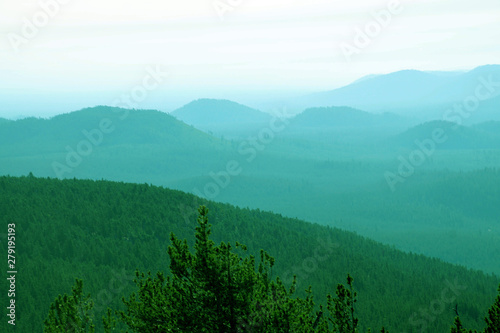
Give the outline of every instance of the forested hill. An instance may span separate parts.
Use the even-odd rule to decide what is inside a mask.
[[[203,99],[198,99],[172,112],[173,116],[187,124],[192,125],[196,127],[216,124],[220,125],[223,124],[230,125],[255,123],[264,124],[270,120],[271,116],[268,114],[241,104],[227,100]]]
[[[472,149],[480,150],[481,149],[499,149],[500,145],[500,136],[498,122],[488,122],[469,127],[458,125],[454,123],[443,121],[431,121],[415,126],[392,138],[391,145],[402,147],[410,147],[414,146],[416,141],[422,142],[436,131],[442,131],[443,135],[446,139],[436,145],[438,149],[446,150],[455,149],[459,150]]]
[[[388,113],[382,114],[375,114],[356,109],[349,107],[319,107],[317,108],[310,108],[305,110],[294,117],[292,121],[292,126],[302,129],[307,128],[315,129],[315,130],[328,128],[332,129],[366,130],[373,127],[378,128],[383,127],[402,128],[410,124],[410,120],[395,114]]]
[[[241,209],[228,205],[211,202],[206,203],[189,194],[144,184],[130,184],[105,181],[43,179],[30,176],[24,177],[0,177],[0,225],[14,223],[16,227],[16,261],[18,269],[16,289],[17,322],[16,329],[21,332],[41,331],[42,324],[55,297],[70,290],[75,278],[84,279],[86,292],[90,292],[94,297],[97,323],[107,307],[119,309],[122,296],[127,297],[134,290],[133,277],[136,268],[144,272],[168,271],[169,260],[166,252],[171,231],[192,245],[198,205],[208,205],[213,237],[216,243],[221,241],[240,242],[247,245],[250,253],[257,255],[261,248],[277,259],[272,274],[281,277],[286,285],[290,285],[294,273],[298,278],[298,290],[302,291],[312,284],[316,303],[325,303],[325,294],[334,292],[337,283],[343,283],[348,273],[355,278],[354,284],[359,296],[356,305],[361,331],[384,326],[392,332],[415,331],[448,332],[455,316],[453,309],[457,304],[463,324],[470,328],[482,329],[486,312],[496,296],[499,278],[418,255],[404,253],[348,232],[308,223],[257,210]],[[8,291],[6,279],[1,279],[0,288]],[[4,254],[8,250],[3,235],[1,245]],[[0,331],[6,331],[4,319]]]
[[[270,114],[260,111],[238,103],[227,100],[207,99],[198,99],[187,104],[176,110],[172,111],[171,115],[189,125],[218,137],[233,138],[244,138],[250,135],[268,125],[272,118]]]
[[[83,139],[88,141],[96,147],[107,146],[153,144],[161,143],[170,146],[188,146],[205,145],[209,146],[214,144],[212,137],[201,132],[165,113],[154,110],[133,110],[104,106],[97,106],[59,115],[49,119],[37,118],[26,118],[15,121],[0,122],[1,128],[0,135],[2,151],[9,153],[6,143],[12,145],[11,156],[37,154],[45,154],[65,149],[66,144],[72,146],[73,150],[78,150],[77,143]],[[84,150],[85,146],[81,146],[79,150]]]
[[[104,106],[98,106],[56,116],[50,119],[28,118],[4,123],[0,123],[0,174],[21,175],[33,172],[38,175],[62,178],[81,178],[104,179],[137,182],[151,181],[156,183],[181,179],[193,174],[201,174],[206,167],[213,169],[218,168],[218,158],[228,158],[225,145],[221,140],[200,131],[163,112],[152,110],[133,110]],[[205,163],[194,163],[202,159]]]

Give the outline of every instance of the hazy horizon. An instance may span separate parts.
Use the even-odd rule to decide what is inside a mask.
[[[187,91],[175,93],[171,91],[148,91],[147,99],[139,103],[133,103],[138,105],[137,109],[152,109],[170,113],[196,100],[204,99],[227,100],[253,108],[266,113],[274,114],[277,109],[288,109],[287,114],[292,115],[302,112],[304,108],[289,109],[289,102],[300,97],[309,96],[314,93],[330,91],[376,77],[415,69],[403,69],[399,71],[388,73],[379,73],[369,74],[356,79],[343,86],[317,91],[280,91],[276,92],[264,91],[228,91],[223,90],[197,95],[197,91],[191,92]],[[99,106],[117,106],[127,108],[132,108],[123,103],[113,103],[121,100],[121,96],[130,94],[130,91],[111,91],[77,92],[68,92],[58,96],[60,107],[55,107],[54,102],[50,100],[51,94],[37,91],[36,105],[28,100],[20,100],[17,94],[8,96],[0,94],[3,106],[0,110],[0,118],[12,120],[17,120],[29,117],[48,118],[88,108]],[[466,73],[480,67],[491,65],[498,66],[500,64],[485,64],[467,70],[445,71],[422,71],[422,72],[440,75],[452,75]],[[109,103],[100,104],[91,102],[104,100],[108,97]],[[13,106],[17,112],[9,114],[9,106]],[[160,104],[163,97],[169,100],[167,104]],[[371,111],[363,108],[357,108],[363,111],[371,113]],[[334,107],[343,105],[330,105]],[[36,93],[31,93],[32,98]]]
[[[202,332],[375,332],[497,332],[500,301],[500,7],[498,0],[361,0],[351,1],[313,0],[84,0],[0,0],[0,222],[0,247],[6,257],[3,332],[115,331]]]
[[[38,2],[0,3],[0,30],[4,38],[0,39],[0,117],[40,116],[45,117],[93,105],[108,105],[141,82],[148,69],[158,67],[169,75],[139,103],[139,107],[170,111],[196,98],[224,98],[255,107],[254,100],[278,100],[291,96],[339,88],[367,75],[388,73],[406,69],[429,71],[469,70],[481,65],[498,63],[500,48],[496,42],[500,33],[500,8],[495,1],[485,0],[475,3],[463,1],[358,1],[352,4],[327,1],[232,1],[192,1],[185,3],[152,0],[140,3],[111,1],[104,3],[96,1],[77,2],[62,0],[47,0]]]

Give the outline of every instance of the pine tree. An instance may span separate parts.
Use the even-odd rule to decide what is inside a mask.
[[[55,333],[60,332],[69,333],[91,333],[95,332],[95,326],[93,323],[93,315],[92,311],[93,307],[93,302],[90,297],[90,295],[85,296],[83,293],[83,280],[76,279],[75,284],[72,289],[72,295],[63,294],[63,296],[59,295],[51,305],[48,316],[44,322],[44,332],[49,333]]]
[[[451,327],[451,333],[467,333],[467,332],[466,328],[465,330],[461,322],[459,317],[457,316],[455,319],[454,324],[455,325]]]
[[[485,319],[487,326],[485,330],[485,333],[500,333],[500,285],[498,289],[499,294],[497,295],[495,303],[492,306],[488,311],[488,315]]]
[[[309,325],[312,321],[307,314],[313,309],[312,297],[304,300],[290,298],[294,291],[294,284],[288,291],[279,279],[271,281],[271,271],[275,260],[262,250],[258,271],[255,270],[255,257],[249,256],[244,258],[235,253],[231,244],[222,242],[217,247],[210,238],[211,226],[208,222],[208,209],[202,205],[198,210],[199,214],[195,237],[194,253],[190,252],[187,240],[180,240],[172,233],[170,237],[171,243],[168,249],[171,276],[166,277],[160,272],[154,276],[150,273],[146,274],[137,272],[135,281],[138,287],[138,291],[125,300],[126,311],[120,312],[121,320],[135,332],[217,332],[221,333],[254,332],[278,332],[301,331],[300,325]],[[234,249],[247,250],[244,245],[236,243]]]
[[[332,332],[351,333],[357,332],[358,320],[355,316],[354,306],[357,294],[354,290],[352,277],[347,275],[347,288],[341,284],[337,286],[336,297],[327,296],[329,316],[324,316],[322,307],[315,314],[311,286],[307,289],[305,298],[295,297],[296,277],[288,288],[278,276],[273,280],[272,273],[275,259],[261,249],[258,267],[253,256],[242,257],[235,253],[231,244],[222,242],[218,246],[210,239],[211,226],[208,222],[208,209],[202,205],[198,210],[199,214],[195,235],[194,253],[190,252],[187,240],[180,240],[172,233],[170,237],[171,243],[168,249],[171,276],[165,277],[162,272],[154,275],[136,272],[138,291],[124,301],[127,310],[120,313],[122,321],[134,332],[165,332],[274,333],[296,332],[307,333],[328,333]],[[234,247],[246,251],[245,245],[236,243]],[[333,332],[329,328],[329,321],[333,326]]]
[[[353,289],[353,279],[348,273],[347,282],[348,288],[341,284],[337,285],[336,293],[337,297],[333,298],[330,294],[327,297],[327,307],[330,312],[330,316],[329,321],[333,324],[334,332],[349,333],[353,333],[357,332],[358,319],[354,315],[355,310],[354,305],[356,302],[357,293]]]

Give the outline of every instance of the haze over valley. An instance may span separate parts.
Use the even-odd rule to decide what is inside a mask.
[[[49,0],[33,3],[0,5],[0,29],[6,37],[0,43],[0,248],[9,260],[0,283],[4,313],[0,331],[89,332],[387,332],[500,332],[500,90],[499,7],[495,1],[423,1],[418,3],[373,1],[340,4],[323,1],[224,1],[179,3],[148,1],[142,4],[88,1],[84,3]]]

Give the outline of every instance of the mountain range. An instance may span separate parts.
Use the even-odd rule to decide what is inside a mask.
[[[254,123],[264,123],[270,120],[271,116],[268,114],[241,104],[226,100],[204,99],[199,99],[189,103],[178,109],[174,110],[171,114],[187,124],[195,127],[225,124],[233,126],[238,125],[246,125]]]
[[[464,104],[470,97],[474,98],[477,92],[482,99],[476,114],[481,114],[481,109],[485,108],[489,116],[495,116],[495,120],[500,120],[498,113],[494,114],[490,112],[492,102],[498,108],[499,99],[491,100],[500,95],[500,65],[485,65],[466,72],[426,72],[414,70],[407,70],[381,75],[368,76],[338,89],[306,95],[290,101],[291,105],[303,107],[347,106],[373,112],[393,112],[418,118],[422,120],[435,120],[442,119],[446,110],[453,107],[455,103]],[[485,115],[478,118],[473,122],[491,120]]]
[[[477,179],[476,170],[499,166],[497,123],[489,122],[471,126],[457,126],[444,122],[408,126],[412,119],[392,114],[374,114],[350,108],[312,108],[273,127],[268,123],[248,130],[248,134],[227,138],[209,134],[186,124],[165,113],[152,110],[129,110],[102,106],[82,110],[48,119],[31,118],[0,123],[0,174],[18,176],[32,174],[42,177],[101,179],[154,184],[193,193],[203,197],[240,206],[269,210],[289,216],[355,231],[365,236],[394,245],[401,249],[414,251],[489,272],[499,272],[497,263],[500,259],[497,239],[500,234],[495,218],[479,219],[457,211],[456,206],[435,201],[419,205],[412,202],[412,188],[417,180],[430,191],[435,190],[443,176],[463,175],[452,182]],[[397,184],[397,194],[406,200],[396,202],[384,177],[387,172],[397,173],[403,160],[420,148],[414,142],[432,137],[432,131],[439,126],[446,130],[450,141],[437,145],[429,157],[414,170],[414,174]],[[475,196],[462,205],[472,211],[484,203]],[[437,227],[423,223],[430,216],[439,216],[443,224]],[[432,241],[436,235],[456,233],[455,237],[436,243]],[[480,238],[484,246],[471,249],[457,244],[473,244]],[[468,226],[467,230],[456,230],[455,223],[458,219]],[[487,186],[496,186],[496,174],[491,172]],[[408,219],[406,210],[414,210],[413,217]],[[478,262],[471,253],[485,259]],[[411,234],[407,231],[413,228],[419,232]],[[212,107],[218,103],[207,101]]]

